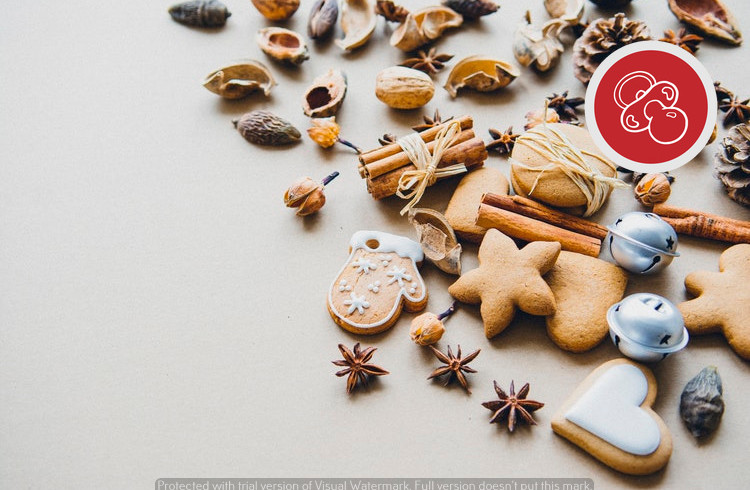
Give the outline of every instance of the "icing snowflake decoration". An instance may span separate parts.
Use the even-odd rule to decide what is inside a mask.
[[[368,287],[368,290],[374,293],[378,293],[380,289],[381,283],[380,281],[375,281],[374,283],[368,284],[367,289]]]
[[[347,284],[347,280],[346,279],[342,279],[339,283],[338,291],[343,292],[348,292],[352,290],[351,286]]]
[[[397,282],[400,287],[404,287],[404,280],[410,282],[412,281],[412,276],[406,273],[406,268],[399,268],[395,266],[385,275],[391,277],[387,284],[389,285]]]
[[[369,274],[370,270],[374,270],[377,269],[377,264],[373,263],[366,259],[361,258],[356,261],[352,263],[352,267],[356,267],[360,273]]]
[[[415,294],[416,293],[416,289],[415,287],[411,287],[409,290],[410,295],[411,294]]]
[[[386,254],[381,254],[380,259],[383,266],[388,266],[391,260],[392,260],[390,256]]]
[[[370,304],[366,299],[365,295],[360,296],[356,296],[355,292],[350,292],[350,299],[343,302],[344,305],[349,307],[347,314],[352,314],[356,310],[360,315],[364,314],[364,309],[369,308]]]

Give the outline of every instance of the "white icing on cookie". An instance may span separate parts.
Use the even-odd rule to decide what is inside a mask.
[[[342,279],[339,283],[338,290],[340,292],[347,292],[352,290],[351,286],[347,284],[347,280],[346,279]]]
[[[368,284],[367,289],[368,287],[368,290],[376,294],[379,292],[381,286],[381,282],[379,281],[375,281],[374,283]]]
[[[411,282],[412,280],[412,276],[406,273],[406,268],[399,268],[395,266],[386,274],[390,278],[387,284],[390,285],[397,281],[398,282],[398,286],[403,287],[404,285],[404,280]]]
[[[346,314],[350,315],[356,310],[360,315],[364,314],[364,309],[369,308],[370,304],[366,299],[365,295],[359,296],[358,297],[353,291],[350,295],[350,299],[343,302],[343,304],[350,307],[349,308]]]
[[[360,257],[356,262],[352,263],[352,267],[358,268],[358,272],[366,274],[369,274],[370,271],[377,269],[377,264],[374,263]]]
[[[363,230],[354,233],[350,241],[350,245],[353,250],[360,248],[373,252],[394,252],[404,258],[410,258],[418,263],[423,261],[424,255],[421,246],[416,242],[407,238],[387,233],[376,231],[367,231]],[[373,248],[369,246],[377,242],[377,246]]]
[[[655,420],[646,412],[640,408],[648,392],[648,382],[642,371],[633,365],[623,364],[610,368],[596,380],[592,385],[568,411],[565,415],[566,419],[618,448],[635,455],[647,455],[655,452],[661,442],[660,430]]]

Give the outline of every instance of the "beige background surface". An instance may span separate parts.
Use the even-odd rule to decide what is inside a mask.
[[[297,70],[268,63],[279,81],[269,100],[259,96],[230,104],[201,88],[200,79],[229,60],[246,57],[267,61],[254,42],[255,31],[267,24],[246,0],[226,0],[233,14],[224,29],[208,32],[182,26],[169,19],[166,1],[80,2],[17,2],[4,5],[0,30],[0,135],[2,146],[0,197],[0,487],[9,488],[151,488],[157,477],[222,476],[591,477],[598,488],[738,488],[750,478],[747,455],[750,368],[717,337],[693,339],[687,350],[654,367],[660,390],[656,406],[673,433],[674,453],[667,469],[647,478],[631,478],[610,470],[550,431],[550,417],[576,385],[600,363],[619,356],[609,341],[582,356],[562,352],[547,339],[541,319],[521,316],[494,341],[485,340],[477,308],[465,307],[449,320],[442,346],[459,343],[467,350],[482,348],[471,380],[473,395],[424,380],[438,362],[408,340],[409,314],[387,333],[370,338],[352,337],[330,321],[324,300],[328,285],[346,259],[349,236],[361,228],[413,235],[410,225],[398,216],[399,200],[373,202],[356,172],[356,157],[342,146],[325,152],[304,136],[302,144],[278,150],[249,145],[233,130],[230,120],[251,109],[266,108],[288,118],[302,130],[309,126],[300,106],[301,94],[314,77],[333,66],[347,71],[350,90],[339,116],[344,137],[367,149],[387,130],[400,134],[439,106],[444,115],[473,114],[478,131],[522,125],[524,112],[541,106],[544,96],[567,89],[582,96],[585,88],[573,78],[569,49],[556,69],[543,77],[527,69],[507,90],[489,95],[465,94],[452,101],[441,87],[425,109],[400,113],[383,106],[373,95],[375,73],[404,57],[386,42],[390,31],[381,21],[367,47],[345,55],[332,43],[311,46],[311,59]],[[726,414],[718,432],[703,445],[694,441],[676,413],[683,385],[708,363],[717,365],[725,385]],[[461,57],[481,53],[512,61],[511,36],[528,3],[503,0],[500,12],[445,36],[438,48]],[[678,172],[671,203],[750,220],[750,212],[728,199],[712,172],[713,145]],[[715,269],[722,245],[685,237],[679,244],[683,255],[658,277],[633,278],[627,292],[652,291],[676,301],[684,300],[683,277],[693,269]],[[479,403],[493,398],[492,379],[502,384],[531,382],[530,397],[548,404],[537,414],[538,426],[511,434],[487,423],[489,414]],[[337,343],[377,345],[376,362],[392,372],[368,391],[349,397],[329,360],[338,358]],[[714,77],[744,96],[750,96],[749,45],[737,48],[706,41],[697,55]],[[299,175],[321,178],[335,169],[342,175],[327,188],[328,204],[317,216],[303,220],[282,206],[282,192]],[[647,21],[655,34],[680,26],[662,0],[635,0],[628,15]],[[427,264],[422,270],[431,295],[428,309],[437,312],[448,306],[451,278]],[[627,191],[617,193],[595,220],[605,224],[637,205]],[[443,209],[456,182],[431,187],[423,204]],[[287,26],[304,32],[311,1],[306,1]],[[738,0],[727,0],[747,32],[750,6]],[[476,247],[466,246],[464,270],[476,267]],[[506,159],[493,155],[486,163],[507,171]],[[545,17],[540,1],[528,2],[539,20]],[[603,13],[588,2],[586,18]],[[403,2],[410,7],[431,3]]]

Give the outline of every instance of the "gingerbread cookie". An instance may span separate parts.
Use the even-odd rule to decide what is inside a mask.
[[[508,194],[509,188],[509,182],[500,170],[485,166],[469,173],[460,181],[445,211],[445,217],[459,238],[476,243],[480,243],[487,229],[480,227],[475,224],[479,207],[482,197],[485,193]]]
[[[428,299],[426,288],[418,270],[424,256],[420,245],[407,238],[376,231],[358,231],[351,237],[349,258],[333,282],[329,290],[327,303],[329,312],[336,323],[350,332],[362,334],[374,334],[386,330],[395,323],[403,308],[412,312],[424,309]]]
[[[481,303],[481,313],[487,338],[491,338],[503,331],[512,320],[517,308],[534,315],[549,315],[555,312],[555,298],[548,285],[541,276],[551,269],[558,257],[562,246],[557,242],[532,242],[519,251],[513,240],[496,229],[489,229],[486,234],[479,249],[479,267],[463,275],[449,287],[449,293],[460,301],[473,304]]]
[[[553,431],[575,444],[603,463],[621,472],[634,475],[645,475],[658,471],[666,465],[672,453],[671,434],[663,421],[651,408],[657,393],[657,387],[654,375],[648,368],[625,359],[615,359],[601,365],[584,380],[564,403],[551,422]]]
[[[724,335],[730,345],[740,357],[750,360],[750,323],[748,319],[750,311],[750,289],[747,284],[750,279],[750,244],[738,244],[729,248],[722,253],[719,260],[719,272],[699,271],[689,274],[684,281],[688,292],[697,297],[677,305],[683,315],[686,327],[691,334],[697,335],[720,332]]]
[[[627,274],[618,266],[596,258],[572,252],[562,251],[552,269],[544,277],[554,295],[556,303],[556,312],[546,318],[547,334],[557,346],[570,352],[581,352],[589,350],[596,346],[608,335],[609,327],[606,318],[608,308],[622,299],[627,285]]]

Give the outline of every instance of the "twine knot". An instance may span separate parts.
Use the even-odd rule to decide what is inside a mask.
[[[411,199],[399,214],[404,215],[420,201],[426,188],[434,184],[438,179],[467,172],[465,164],[457,164],[442,168],[438,168],[444,152],[453,144],[461,131],[460,122],[455,120],[445,124],[437,134],[434,141],[435,145],[432,154],[418,132],[396,140],[411,162],[415,165],[416,169],[404,172],[399,179],[396,195],[403,199]]]

